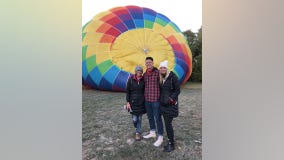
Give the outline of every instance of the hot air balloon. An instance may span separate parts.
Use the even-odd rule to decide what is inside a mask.
[[[134,6],[124,6],[114,8],[96,15],[86,24],[82,27],[82,78],[83,84],[92,87],[93,89],[113,91],[125,91],[127,80],[134,71],[135,66],[138,65],[145,66],[145,59],[148,55],[154,58],[154,64],[157,68],[161,61],[168,60],[169,65],[169,69],[173,71],[178,77],[180,83],[186,82],[190,76],[192,71],[192,54],[185,38],[177,25],[164,15],[149,8]]]

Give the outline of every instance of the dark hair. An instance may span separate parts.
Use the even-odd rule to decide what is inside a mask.
[[[153,61],[153,58],[151,57],[146,57],[145,61],[146,60],[150,60]]]

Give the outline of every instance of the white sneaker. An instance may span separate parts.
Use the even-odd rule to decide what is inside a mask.
[[[151,138],[155,138],[156,136],[156,135],[155,131],[149,131],[151,132],[147,135],[146,135],[142,137],[146,139]]]
[[[158,147],[162,144],[163,140],[163,136],[158,136],[158,138],[156,142],[155,141],[154,146]]]

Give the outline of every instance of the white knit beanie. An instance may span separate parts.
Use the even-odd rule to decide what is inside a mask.
[[[168,69],[168,61],[166,59],[164,62],[163,60],[160,64],[159,68],[164,67]]]

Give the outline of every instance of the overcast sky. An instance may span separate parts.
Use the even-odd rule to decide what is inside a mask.
[[[202,24],[202,0],[82,0],[82,26],[92,19],[95,15],[103,11],[105,11],[117,6],[136,5],[141,7],[145,7],[150,8],[154,10],[159,13],[163,14],[169,18],[172,21],[183,31],[190,29],[194,32],[198,31]]]

